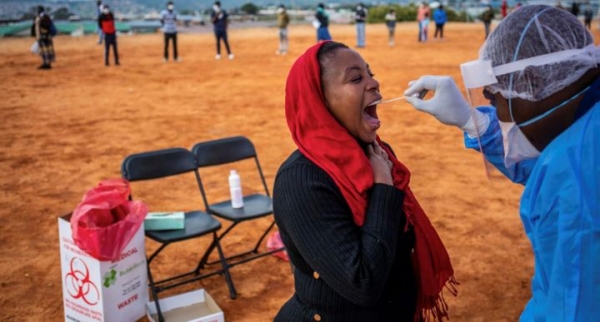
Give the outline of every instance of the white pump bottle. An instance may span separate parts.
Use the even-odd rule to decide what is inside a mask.
[[[230,192],[231,196],[232,208],[241,208],[244,206],[243,201],[243,196],[241,186],[241,181],[239,176],[236,170],[230,170],[229,181]]]

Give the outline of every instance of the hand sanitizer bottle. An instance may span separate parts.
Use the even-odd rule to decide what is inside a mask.
[[[241,186],[240,178],[236,170],[230,170],[229,180],[230,192],[231,196],[232,208],[243,208],[243,196]]]

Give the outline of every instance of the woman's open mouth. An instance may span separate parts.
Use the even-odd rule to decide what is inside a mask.
[[[378,118],[376,109],[377,105],[369,104],[371,105],[369,105],[363,109],[363,115],[367,122],[373,125],[378,127],[380,125],[380,121]]]

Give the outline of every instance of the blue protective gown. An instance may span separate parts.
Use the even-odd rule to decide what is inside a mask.
[[[502,160],[503,150],[501,134],[493,108],[479,108],[488,114],[492,124],[481,138],[484,156],[514,182],[525,184],[520,206],[520,212],[525,231],[532,244],[535,261],[535,269],[532,281],[532,296],[521,316],[520,321],[582,321],[600,321],[600,79],[598,79],[586,93],[578,109],[575,122],[548,145],[536,159],[521,162],[512,169],[506,169]],[[469,138],[465,133],[465,145],[469,148],[480,149],[477,139]]]

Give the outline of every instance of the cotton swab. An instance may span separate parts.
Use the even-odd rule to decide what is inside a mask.
[[[403,97],[394,98],[386,100],[382,100],[376,101],[369,105],[378,105],[392,102],[400,100],[405,99],[405,96],[401,96]]]
[[[370,106],[374,105],[378,105],[392,102],[404,99],[407,97],[403,96],[402,97],[394,98],[386,100],[380,100],[373,102]],[[427,94],[428,90],[427,90],[422,91],[422,92],[414,94],[413,96],[421,99]]]

